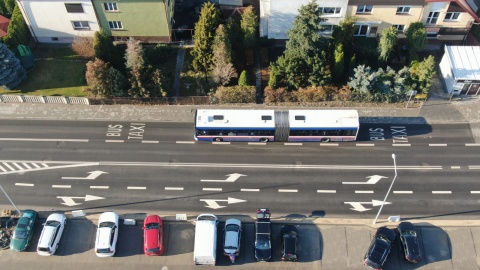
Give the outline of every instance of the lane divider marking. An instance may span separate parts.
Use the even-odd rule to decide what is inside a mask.
[[[248,142],[248,145],[266,145],[266,142]]]
[[[373,191],[367,191],[355,190],[355,193],[362,194],[372,194],[375,192]]]
[[[299,191],[296,189],[279,189],[278,192],[291,192],[294,193]]]
[[[90,186],[90,189],[109,189],[109,186]]]
[[[459,169],[462,167],[458,166],[451,166],[451,169]]]
[[[393,191],[394,194],[413,194],[413,191]]]
[[[71,188],[71,185],[52,185],[52,188]]]
[[[177,144],[195,144],[195,141],[176,141]]]
[[[429,146],[447,146],[447,144],[429,144]]]
[[[392,144],[392,146],[411,146],[411,144]]]
[[[450,191],[432,191],[432,194],[452,194],[452,192]]]
[[[320,146],[339,146],[339,144],[337,143],[320,143]]]
[[[113,143],[122,143],[125,141],[123,140],[105,140],[105,142],[110,143],[110,142]]]
[[[165,187],[165,190],[175,190],[182,191],[185,189],[182,187]]]
[[[336,193],[336,190],[317,190],[317,193]]]
[[[127,189],[132,190],[146,190],[146,187],[142,187],[132,186],[128,186]]]
[[[478,143],[466,143],[465,146],[480,146],[480,144]]]
[[[261,190],[259,189],[241,189],[242,192],[258,192]]]
[[[212,142],[212,144],[229,145],[231,143],[229,142],[214,142],[216,141]]]
[[[159,141],[147,140],[142,140],[142,143],[159,143]]]
[[[375,144],[371,144],[361,143],[357,143],[356,146],[375,146]]]
[[[285,146],[300,146],[303,144],[301,143],[284,143]]]
[[[25,183],[15,183],[15,186],[26,186],[33,187],[34,185],[35,184]]]
[[[222,188],[204,188],[201,190],[206,191],[222,191]]]

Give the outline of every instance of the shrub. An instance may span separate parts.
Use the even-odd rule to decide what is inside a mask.
[[[93,58],[95,54],[94,47],[93,45],[94,41],[93,37],[77,36],[76,36],[72,44],[72,50],[79,55],[84,57],[87,58]]]
[[[255,86],[234,86],[228,87],[220,86],[216,91],[214,96],[219,103],[255,103],[256,99],[256,90]]]
[[[238,82],[238,85],[241,86],[248,86],[249,84],[248,75],[247,77],[247,72],[244,70],[243,70],[240,75]]]
[[[301,88],[296,91],[292,93],[296,100],[303,103],[314,102],[326,101],[328,95],[324,87],[318,86],[317,87],[313,87]]]
[[[285,88],[281,88],[275,89],[271,87],[267,86],[264,90],[264,97],[265,103],[273,103],[288,102],[292,101],[292,96],[290,92]]]

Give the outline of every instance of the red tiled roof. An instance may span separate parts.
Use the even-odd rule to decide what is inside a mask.
[[[0,16],[0,37],[6,36],[8,28],[10,21],[11,20],[1,15]]]

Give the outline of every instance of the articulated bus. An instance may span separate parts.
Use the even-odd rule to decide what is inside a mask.
[[[198,141],[215,141],[219,142],[223,141],[280,142],[309,142],[350,141],[355,141],[359,130],[359,118],[357,110],[220,110],[200,109],[195,112],[195,131],[194,138]]]

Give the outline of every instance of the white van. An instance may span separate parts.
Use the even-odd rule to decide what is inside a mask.
[[[197,217],[195,231],[194,256],[194,261],[195,265],[210,265],[214,266],[216,263],[216,255],[217,233],[217,226],[218,220],[216,216],[212,214],[202,214]]]

